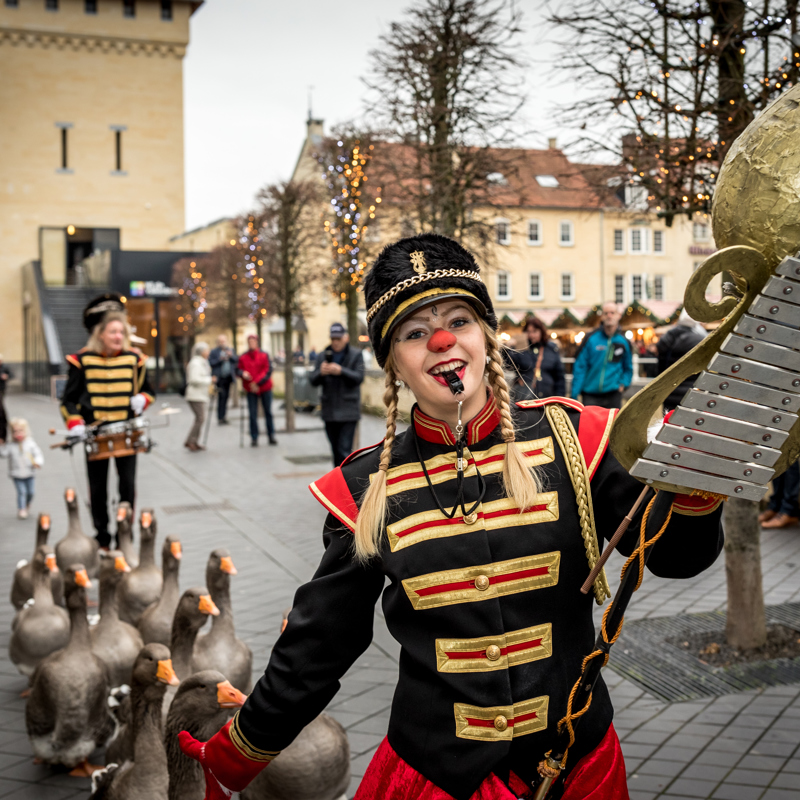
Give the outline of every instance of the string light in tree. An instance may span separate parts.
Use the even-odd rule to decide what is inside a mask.
[[[330,195],[330,201],[323,215],[323,227],[330,240],[332,259],[331,275],[333,291],[343,302],[354,288],[356,292],[361,292],[366,266],[363,242],[370,226],[376,218],[381,201],[381,187],[377,187],[374,192],[368,191],[369,176],[366,171],[375,146],[362,147],[359,140],[349,143],[337,139],[336,149],[326,156],[318,156],[318,161],[323,168],[322,176]]]
[[[179,312],[178,321],[185,333],[192,335],[203,327],[208,304],[207,299],[207,284],[199,264],[195,261],[190,261],[178,291],[180,301],[175,307]]]

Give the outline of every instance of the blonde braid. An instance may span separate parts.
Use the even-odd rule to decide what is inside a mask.
[[[355,530],[355,548],[356,558],[364,563],[378,554],[385,523],[387,501],[386,490],[387,472],[390,464],[392,447],[396,437],[396,425],[398,410],[398,388],[396,384],[396,377],[390,356],[385,365],[385,388],[383,400],[387,410],[386,419],[386,434],[379,462],[378,471],[372,478],[371,483],[364,495],[357,519]]]
[[[511,400],[503,369],[503,362],[499,344],[494,331],[484,324],[489,359],[488,368],[488,381],[501,416],[501,433],[506,446],[506,457],[504,461],[503,482],[506,495],[513,500],[522,511],[536,504],[537,495],[541,490],[541,482],[535,468],[529,468],[521,451],[516,443],[516,431],[511,414]]]

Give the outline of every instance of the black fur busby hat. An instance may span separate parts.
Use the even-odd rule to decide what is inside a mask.
[[[83,312],[83,323],[87,330],[91,332],[97,324],[101,322],[105,314],[109,312],[120,312],[125,313],[126,309],[122,299],[122,295],[114,292],[107,292],[94,298],[88,303]]]
[[[379,365],[383,367],[390,350],[392,330],[405,318],[419,308],[433,301],[459,297],[470,302],[478,314],[494,330],[497,326],[497,320],[488,291],[480,274],[480,269],[473,255],[457,242],[444,236],[429,233],[402,239],[384,248],[375,261],[365,280],[365,295],[370,342]]]

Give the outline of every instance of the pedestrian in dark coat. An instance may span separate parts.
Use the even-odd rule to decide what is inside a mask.
[[[238,359],[234,351],[228,344],[227,336],[223,334],[217,338],[217,346],[210,351],[209,362],[215,382],[218,398],[217,411],[219,425],[228,424],[226,414],[231,385],[235,379]]]
[[[676,325],[667,332],[657,343],[658,359],[658,375],[665,371],[691,350],[705,338],[706,333],[702,326],[690,317],[687,312],[683,311],[680,316]],[[670,411],[677,407],[684,396],[691,388],[698,375],[694,374],[686,378],[680,385],[675,388],[664,402],[664,411]]]
[[[339,466],[352,451],[354,437],[360,414],[361,405],[360,386],[364,377],[364,363],[361,351],[350,347],[348,335],[343,325],[335,322],[330,329],[331,343],[317,358],[316,365],[310,376],[311,385],[322,387],[321,402],[321,414],[332,449],[334,466]]]
[[[516,402],[532,399],[565,395],[566,388],[563,364],[557,346],[550,339],[545,325],[538,319],[532,316],[523,323],[523,331],[526,335],[528,344],[525,349],[518,350],[510,348],[504,348],[504,362],[517,376],[512,385],[512,399]]]
[[[7,419],[7,415],[4,403],[7,381],[13,378],[13,373],[3,361],[3,356],[0,354],[0,439],[4,441],[7,437],[7,430],[8,424]]]

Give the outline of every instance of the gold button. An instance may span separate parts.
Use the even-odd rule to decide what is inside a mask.
[[[506,717],[502,715],[498,715],[494,720],[494,727],[499,731],[505,731],[508,727],[508,721]]]
[[[497,645],[490,645],[486,650],[486,656],[488,660],[492,661],[496,661],[502,656],[501,649]]]
[[[490,582],[489,578],[485,575],[479,575],[474,582],[476,589],[480,591],[484,591],[489,588]]]
[[[469,514],[464,516],[463,517],[463,522],[468,525],[472,525],[477,521],[478,517],[477,512],[473,512]]]

